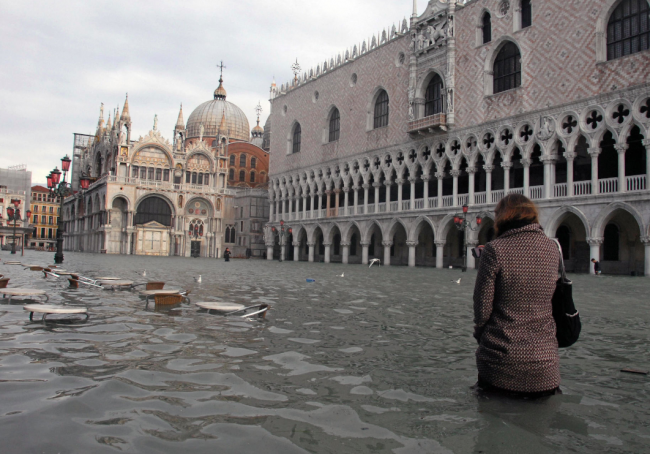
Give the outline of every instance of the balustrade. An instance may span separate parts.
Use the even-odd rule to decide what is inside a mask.
[[[449,207],[453,206],[453,195],[448,195],[450,196],[443,196],[442,200],[443,204],[443,207]]]
[[[379,203],[379,212],[386,212],[386,203]]]
[[[411,209],[410,204],[410,200],[404,200],[406,201],[402,201],[402,211],[406,211]]]
[[[438,201],[437,197],[430,197],[428,200],[428,208],[437,208],[438,206]]]
[[[415,208],[416,210],[423,209],[424,207],[424,199],[416,199],[415,202]]]
[[[504,196],[505,194],[505,190],[494,190],[496,191],[492,191],[492,200],[491,202],[495,204],[499,202]]]
[[[457,195],[458,205],[460,206],[467,205],[469,202],[469,195],[467,194],[459,194]]]
[[[628,192],[633,191],[638,191],[646,189],[646,175],[636,175],[632,176],[626,176],[626,187]]]
[[[541,186],[533,186],[529,188],[530,199],[535,200],[541,199],[544,198],[544,187],[543,185]]]
[[[524,188],[522,187],[520,188],[510,188],[508,192],[510,194],[518,194],[523,195],[524,193]]]
[[[586,195],[590,195],[591,193],[591,182],[590,180],[586,180],[584,181],[580,181],[574,182],[574,195],[577,196]]]
[[[614,193],[618,191],[618,177],[602,179],[599,180],[599,193],[604,194],[610,193]]]
[[[477,204],[486,204],[487,202],[487,193],[485,192],[479,192],[474,194],[474,203]]]
[[[391,212],[399,211],[398,210],[398,202],[396,201],[392,201],[394,202],[390,202],[390,206],[389,208]]]
[[[554,197],[566,197],[568,193],[568,187],[567,183],[559,183],[554,185]]]
[[[368,214],[372,214],[375,213],[375,206],[373,203],[372,205],[368,205]]]

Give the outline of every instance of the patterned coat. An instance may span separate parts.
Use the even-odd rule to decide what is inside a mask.
[[[479,377],[495,387],[517,392],[539,392],[552,390],[560,385],[559,361],[555,322],[553,318],[551,301],[556,285],[560,257],[557,245],[546,236],[539,224],[532,224],[506,231],[495,240],[487,244],[482,252],[474,293],[475,337],[479,344],[476,356]]]

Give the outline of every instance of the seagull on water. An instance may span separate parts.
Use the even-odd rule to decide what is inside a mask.
[[[147,275],[146,269],[145,269],[142,274],[143,277]]]
[[[376,263],[379,265],[377,266],[381,266],[381,260],[377,258],[370,260],[369,268]]]
[[[345,278],[343,277],[345,277],[343,272],[339,277]]]
[[[202,278],[200,274],[199,276],[194,278],[194,279],[197,283],[201,283],[202,282]]]
[[[459,278],[458,280],[453,280],[450,282],[454,282],[459,285],[461,283],[461,279],[463,278]]]

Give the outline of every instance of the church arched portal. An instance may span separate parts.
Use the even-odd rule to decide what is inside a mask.
[[[137,206],[134,222],[136,228],[135,239],[135,255],[143,255],[166,256],[170,254],[170,233],[172,222],[172,209],[169,203],[164,199],[158,196],[151,196],[142,200]]]

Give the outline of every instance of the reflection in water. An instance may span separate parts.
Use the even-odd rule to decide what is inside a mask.
[[[459,271],[419,268],[347,266],[342,280],[340,265],[235,260],[229,263],[215,260],[105,256],[67,253],[65,267],[92,276],[114,275],[140,282],[142,269],[147,269],[147,279],[166,281],[168,286],[191,289],[193,301],[215,301],[251,305],[265,303],[273,306],[266,320],[219,317],[187,304],[158,309],[131,291],[104,291],[91,288],[68,289],[65,280],[44,279],[41,274],[0,263],[0,274],[10,275],[12,285],[47,289],[52,303],[85,304],[91,315],[87,323],[30,323],[19,302],[0,305],[0,435],[7,446],[19,446],[18,452],[179,452],[360,453],[573,452],[591,453],[609,450],[644,452],[649,437],[650,412],[646,377],[620,374],[619,369],[648,365],[646,297],[650,283],[642,278],[574,276],[575,298],[585,322],[582,340],[574,347],[560,352],[564,395],[529,401],[475,395],[470,388],[476,381],[472,327],[472,297],[474,273],[467,273],[461,286],[450,283]],[[26,261],[46,264],[52,255],[27,252]],[[317,282],[306,284],[306,277],[314,277]],[[202,274],[201,284],[192,277]]]

